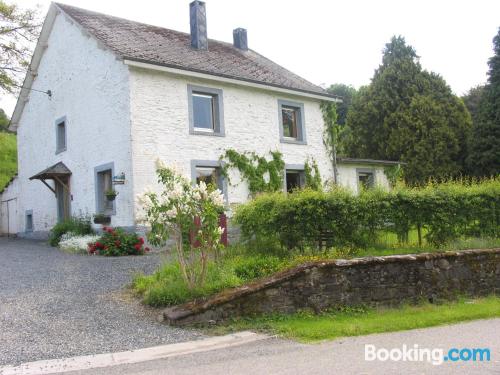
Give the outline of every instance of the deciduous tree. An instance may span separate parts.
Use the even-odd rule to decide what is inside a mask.
[[[16,92],[20,85],[28,68],[31,56],[32,50],[39,34],[41,23],[38,17],[38,11],[31,9],[21,9],[18,5],[0,0],[0,90],[11,93]]]

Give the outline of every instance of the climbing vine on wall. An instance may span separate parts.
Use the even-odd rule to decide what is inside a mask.
[[[309,157],[304,164],[305,186],[308,188],[318,191],[322,189],[322,182],[321,177],[317,163],[314,158],[309,159]]]
[[[233,149],[229,149],[219,158],[223,162],[222,172],[229,182],[228,170],[235,167],[241,174],[242,178],[246,180],[251,194],[254,195],[260,192],[273,192],[283,190],[285,164],[283,160],[282,155],[279,151],[270,151],[270,160],[258,155],[254,152],[246,152],[240,153]]]

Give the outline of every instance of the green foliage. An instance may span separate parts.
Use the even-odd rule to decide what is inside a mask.
[[[81,236],[82,235],[93,234],[94,232],[92,228],[90,218],[84,217],[73,217],[66,220],[60,222],[55,225],[51,230],[49,236],[49,244],[52,246],[58,246],[60,240],[63,235],[67,233],[71,233],[75,235]]]
[[[338,96],[343,102],[336,104],[337,112],[338,116],[337,123],[342,126],[346,125],[348,111],[349,111],[353,99],[356,94],[356,89],[349,85],[343,84],[333,84],[326,90],[331,94]]]
[[[489,63],[488,81],[482,93],[479,103],[477,113],[474,117],[474,124],[470,141],[470,153],[467,161],[470,173],[477,176],[494,176],[500,174],[500,27],[497,34],[493,39],[494,49],[494,56],[490,58]]]
[[[311,160],[307,159],[304,165],[305,183],[305,187],[314,190],[322,190],[322,182],[321,177],[318,166],[316,161],[313,157]]]
[[[445,177],[456,176],[464,172],[468,138],[470,134],[471,118],[462,101],[454,95],[448,85],[440,76],[423,70],[413,47],[409,46],[402,37],[393,37],[384,50],[382,65],[377,69],[369,86],[361,88],[354,98],[348,116],[347,123],[350,134],[346,141],[346,154],[353,157],[394,160],[400,160],[408,163],[405,167],[405,180],[411,184],[422,184],[432,177]]]
[[[289,249],[295,248],[352,247],[364,247],[375,242],[378,231],[389,231],[397,235],[402,242],[408,238],[408,232],[413,228],[417,229],[422,244],[423,232],[428,242],[435,246],[441,246],[450,241],[463,237],[498,237],[500,233],[500,178],[476,182],[451,182],[439,184],[431,183],[422,188],[399,187],[390,192],[376,189],[363,191],[360,195],[354,195],[350,191],[337,187],[330,191],[315,191],[309,190],[297,191],[287,195],[278,193],[262,195],[247,204],[239,206],[233,219],[240,225],[245,238],[255,238],[262,241],[272,239]]]
[[[39,19],[37,10],[29,10],[20,9],[18,5],[14,4],[9,4],[2,0],[0,1],[0,90],[8,92],[15,92],[20,85],[29,65],[32,50],[39,34],[41,23]]]
[[[283,189],[284,174],[285,164],[283,160],[282,155],[279,151],[270,151],[271,161],[264,157],[260,156],[253,152],[248,152],[240,153],[232,149],[228,149],[220,158],[221,161],[225,161],[223,169],[223,173],[229,180],[228,173],[229,168],[236,168],[240,173],[243,178],[247,181],[249,190],[252,195],[263,192],[272,192],[279,191]],[[265,180],[267,175],[268,181]]]
[[[481,100],[484,94],[485,87],[483,84],[478,86],[474,87],[469,90],[466,95],[462,96],[462,99],[471,116],[473,123],[473,127],[477,123],[479,112],[479,108]]]
[[[0,191],[4,188],[11,179],[17,172],[17,150],[16,135],[4,132],[0,132]]]
[[[8,130],[9,120],[8,116],[6,114],[3,109],[0,108],[0,132]]]
[[[401,181],[403,177],[403,170],[402,168],[399,164],[397,165],[388,166],[384,167],[384,173],[392,188],[394,188],[395,187],[397,183]]]
[[[93,255],[114,256],[137,255],[142,255],[150,250],[144,246],[144,239],[135,233],[129,233],[119,228],[103,227],[103,233],[97,241],[89,244],[88,249],[89,254]]]
[[[285,267],[287,262],[275,256],[261,255],[251,255],[243,253],[232,254],[234,250],[238,253],[239,248],[231,248],[225,255],[218,264],[212,262],[208,263],[206,282],[202,285],[198,285],[194,288],[189,288],[183,280],[181,269],[177,261],[164,264],[161,268],[152,275],[138,275],[134,278],[133,287],[136,292],[143,297],[143,302],[152,306],[168,306],[183,303],[192,299],[213,294],[227,288],[236,287],[254,279],[267,276]]]
[[[260,278],[274,273],[278,271],[282,268],[283,260],[275,256],[269,256],[265,257],[261,256],[254,256],[252,257],[245,257],[241,258],[234,268],[234,272],[240,279],[245,280],[250,280]]]

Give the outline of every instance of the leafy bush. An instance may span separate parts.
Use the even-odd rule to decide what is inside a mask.
[[[235,273],[240,279],[245,280],[250,280],[263,277],[274,273],[280,270],[283,266],[284,262],[280,258],[272,256],[265,257],[259,256],[255,256],[253,257],[239,258],[234,268]]]
[[[290,248],[359,247],[365,247],[374,242],[379,231],[390,231],[396,234],[402,243],[407,241],[409,230],[417,229],[420,245],[425,232],[425,239],[434,246],[441,246],[447,242],[464,237],[489,237],[494,238],[500,236],[500,178],[473,182],[452,182],[437,184],[431,183],[422,188],[411,188],[401,187],[389,192],[375,189],[363,191],[357,196],[348,190],[336,187],[327,192],[307,190],[297,191],[290,194],[276,193],[262,195],[237,209],[234,219],[241,227],[243,236],[248,239],[253,238],[259,241],[272,240],[279,241],[283,247]]]
[[[63,251],[70,253],[83,254],[87,254],[88,248],[88,244],[98,241],[100,237],[97,235],[77,235],[71,232],[69,232],[64,234],[61,238],[59,242],[59,248]]]
[[[104,232],[97,241],[89,243],[88,248],[88,253],[92,255],[114,256],[133,255],[142,255],[150,250],[149,248],[144,246],[144,239],[135,233],[128,233],[121,229],[115,229],[108,227],[103,227]]]
[[[172,262],[164,265],[156,272],[152,275],[139,275],[134,278],[133,285],[135,291],[142,295],[144,303],[156,307],[173,305],[185,302],[191,299],[196,298],[215,293],[223,289],[238,286],[244,281],[237,277],[231,267],[217,266],[212,262],[208,264],[206,282],[201,286],[191,288],[184,282],[178,262]]]
[[[72,233],[75,235],[89,235],[94,233],[91,225],[90,218],[84,217],[72,217],[72,218],[62,221],[56,224],[51,230],[49,236],[49,244],[52,246],[58,246],[60,240],[62,236],[66,233]]]

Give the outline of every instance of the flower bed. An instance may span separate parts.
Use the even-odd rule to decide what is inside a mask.
[[[88,250],[88,244],[99,240],[100,236],[96,235],[81,235],[71,232],[63,234],[59,241],[59,247],[62,251],[70,253],[79,254],[86,254]]]
[[[144,246],[144,239],[135,233],[128,233],[121,229],[117,229],[109,227],[103,227],[103,234],[95,241],[88,244],[88,253],[91,255],[116,256],[133,255],[142,255],[150,251],[149,247]]]

